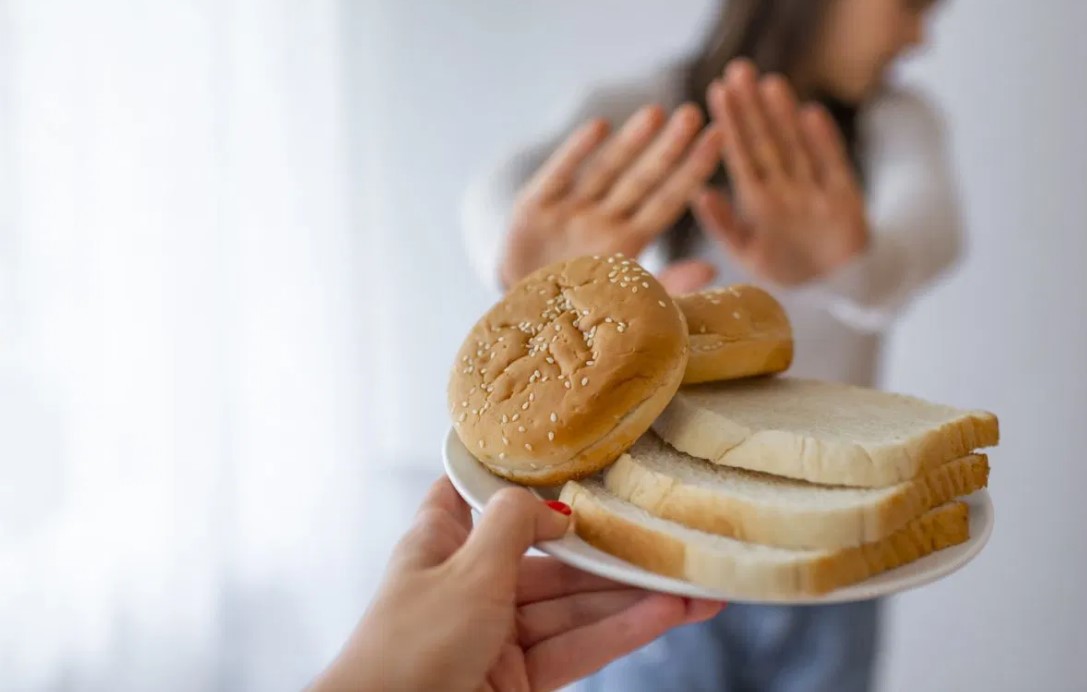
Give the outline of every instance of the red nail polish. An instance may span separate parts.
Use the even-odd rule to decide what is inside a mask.
[[[565,515],[568,516],[572,515],[572,510],[569,505],[557,500],[546,501],[546,505],[553,510]]]

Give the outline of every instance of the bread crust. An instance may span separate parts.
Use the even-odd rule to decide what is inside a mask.
[[[787,377],[771,377],[683,387],[653,425],[654,431],[676,450],[713,463],[823,484],[859,487],[885,487],[909,480],[940,464],[999,443],[999,428],[996,416],[986,411],[966,411],[933,404],[911,397],[843,384]],[[900,428],[881,439],[859,439],[844,428],[859,425],[868,429],[880,426]],[[818,434],[803,431],[804,426],[819,426],[826,431]],[[780,425],[771,419],[787,417],[790,423]]]
[[[785,310],[773,296],[758,287],[745,284],[736,285],[703,291],[678,297],[676,303],[685,314],[688,324],[691,350],[683,380],[684,384],[729,380],[785,372],[793,362],[794,343],[791,325]]]
[[[769,559],[768,553],[723,550],[689,541],[668,530],[621,515],[600,501],[590,486],[572,481],[564,486],[559,499],[573,507],[577,534],[597,548],[652,572],[729,592],[736,598],[759,600],[777,600],[825,594],[909,563],[936,551],[965,542],[969,537],[969,507],[964,502],[952,502],[930,510],[882,540],[856,547],[813,551],[796,551],[795,559]]]
[[[640,507],[653,515],[699,530],[745,541],[778,547],[800,549],[851,547],[884,539],[930,509],[987,487],[990,466],[986,455],[976,454],[948,462],[913,480],[888,488],[868,491],[845,488],[828,488],[747,471],[733,470],[732,474],[745,477],[766,490],[761,493],[723,492],[656,469],[638,460],[637,445],[607,470],[604,481],[607,489],[617,497]],[[830,502],[824,507],[773,499],[774,484],[810,490],[832,500],[832,493],[843,493],[848,500]]]
[[[448,386],[448,402],[456,433],[468,450],[495,474],[525,485],[546,486],[590,475],[611,463],[645,432],[678,390],[688,357],[687,327],[683,314],[656,279],[635,262],[621,256],[581,257],[539,269],[518,283],[474,325],[457,355]]]

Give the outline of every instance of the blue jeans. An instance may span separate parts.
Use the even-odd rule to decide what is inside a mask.
[[[872,687],[877,650],[879,602],[870,601],[822,606],[781,606],[729,605],[719,616],[709,621],[673,630],[652,644],[613,663],[580,684],[576,689],[593,692],[865,692]]]

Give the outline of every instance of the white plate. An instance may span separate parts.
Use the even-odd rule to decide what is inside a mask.
[[[981,490],[965,498],[970,510],[970,537],[965,543],[945,549],[899,568],[876,576],[863,582],[820,596],[790,599],[758,601],[795,604],[821,604],[866,600],[892,595],[930,583],[957,571],[978,555],[990,537],[994,521],[993,507],[987,491]],[[563,539],[539,544],[538,549],[584,571],[627,584],[653,591],[671,593],[689,597],[736,602],[755,602],[751,599],[737,597],[727,591],[712,589],[649,572],[593,547],[572,533]],[[474,509],[481,510],[493,494],[514,484],[490,474],[468,451],[451,429],[443,447],[443,460],[447,474],[458,491]],[[536,489],[536,493],[542,497],[552,498],[556,496],[555,491]]]

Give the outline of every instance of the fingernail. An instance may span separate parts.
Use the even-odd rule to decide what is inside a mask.
[[[698,599],[684,598],[687,617],[694,617],[702,619],[712,617],[721,612],[727,604],[723,602],[717,602]]]
[[[546,505],[551,509],[564,515],[568,516],[572,516],[572,508],[563,502],[556,500],[546,501]]]

